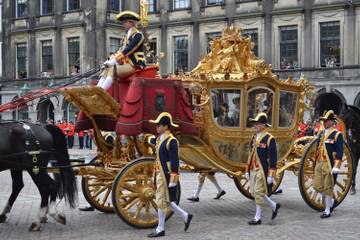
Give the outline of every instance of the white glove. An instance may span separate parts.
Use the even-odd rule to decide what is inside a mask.
[[[174,187],[177,185],[176,183],[172,182],[169,183],[169,188]]]
[[[246,172],[245,174],[245,178],[248,180],[246,181],[250,181],[250,176],[249,172]]]
[[[116,59],[109,59],[111,60],[107,60],[104,64],[111,67],[112,66],[116,65],[117,63]]]
[[[333,167],[332,170],[333,175],[334,174],[338,174],[340,171],[340,169],[336,167]]]
[[[268,184],[272,184],[274,181],[274,177],[270,176],[267,177],[267,182]]]

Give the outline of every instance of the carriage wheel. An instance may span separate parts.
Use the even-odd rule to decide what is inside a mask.
[[[250,181],[247,180],[244,174],[242,176],[238,178],[234,178],[234,181],[236,186],[241,193],[246,197],[252,200],[254,199],[251,193],[250,192]],[[277,174],[274,180],[272,191],[272,192],[270,195],[277,191],[279,187],[281,184],[284,174],[284,172],[279,173],[281,174]]]
[[[112,192],[112,201],[115,211],[122,220],[129,225],[138,228],[150,228],[156,226],[158,222],[157,211],[157,207],[155,201],[155,192],[153,188],[153,173],[154,159],[149,157],[145,157],[133,161],[126,165],[117,175],[114,182]],[[180,196],[180,184],[178,184],[178,194],[177,201],[179,204]],[[173,212],[168,211],[166,219],[170,218]]]
[[[298,179],[299,186],[302,197],[307,204],[312,208],[319,211],[323,211],[325,207],[325,201],[321,194],[314,190],[313,186],[313,182],[315,163],[315,159],[316,141],[314,140],[308,147],[305,152],[301,160]],[[334,188],[335,197],[337,201],[336,207],[344,200],[350,188],[352,180],[353,164],[352,155],[349,146],[344,141],[344,150],[343,161]]]
[[[99,168],[99,172],[102,174],[94,175],[86,175],[82,177],[82,183],[81,181],[82,191],[84,196],[88,203],[96,209],[102,212],[107,213],[113,213],[114,211],[111,203],[111,199],[110,194],[112,189],[112,185],[114,180],[114,174],[105,172],[102,167],[93,167],[95,168]]]

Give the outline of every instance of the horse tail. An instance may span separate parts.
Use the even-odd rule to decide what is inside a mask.
[[[64,198],[71,208],[75,208],[77,197],[77,185],[75,176],[72,167],[64,167],[60,169],[60,174],[55,174],[55,179],[57,186],[57,194],[60,199]],[[52,135],[54,148],[56,154],[57,166],[70,166],[70,160],[68,152],[66,138],[62,131],[57,127],[53,125],[46,125],[45,127],[48,132]]]

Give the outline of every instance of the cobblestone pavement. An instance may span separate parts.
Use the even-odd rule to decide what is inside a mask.
[[[188,232],[183,233],[183,224],[178,216],[174,216],[166,223],[166,237],[160,239],[242,239],[284,239],[288,240],[305,239],[360,239],[360,194],[353,196],[349,195],[339,208],[334,212],[332,218],[323,220],[319,218],[320,213],[309,208],[301,198],[297,185],[297,178],[291,173],[287,173],[281,186],[283,193],[272,198],[282,204],[278,217],[274,222],[270,221],[271,211],[265,210],[263,214],[263,224],[255,227],[248,226],[247,221],[254,215],[254,204],[239,193],[232,180],[225,175],[217,174],[219,181],[227,193],[221,200],[213,200],[216,191],[212,184],[206,181],[198,203],[187,202],[186,198],[192,195],[197,183],[197,174],[183,174],[181,179],[182,183],[182,192],[181,207],[194,214],[194,220]],[[62,203],[57,207],[67,215],[67,225],[63,226],[55,223],[51,220],[44,227],[43,231],[39,233],[28,233],[28,228],[37,215],[40,199],[36,188],[27,173],[25,173],[25,185],[6,223],[0,225],[0,240],[31,239],[45,240],[50,239],[76,240],[81,239],[91,240],[146,239],[146,235],[152,230],[148,229],[142,230],[132,228],[121,221],[116,214],[105,214],[98,212],[81,212],[76,209],[70,210]],[[11,182],[10,173],[8,171],[0,173],[0,209],[4,206],[11,191]],[[87,155],[88,151],[71,150],[72,155]],[[79,191],[79,205],[84,205],[86,202]]]

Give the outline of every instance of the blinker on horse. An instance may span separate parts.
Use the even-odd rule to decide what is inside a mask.
[[[29,231],[41,231],[41,223],[47,222],[47,214],[61,224],[66,224],[66,219],[64,214],[56,212],[56,198],[64,198],[71,208],[74,208],[77,196],[77,189],[75,176],[71,167],[65,136],[60,129],[53,125],[49,125],[42,127],[37,125],[18,122],[7,122],[0,124],[0,171],[10,170],[12,179],[12,191],[7,203],[0,215],[0,223],[4,223],[13,206],[14,203],[24,185],[22,171],[27,171],[40,192],[41,198],[41,202],[38,217],[30,226]],[[60,174],[54,174],[54,179],[50,177],[46,169],[50,160],[55,167],[60,166]]]

